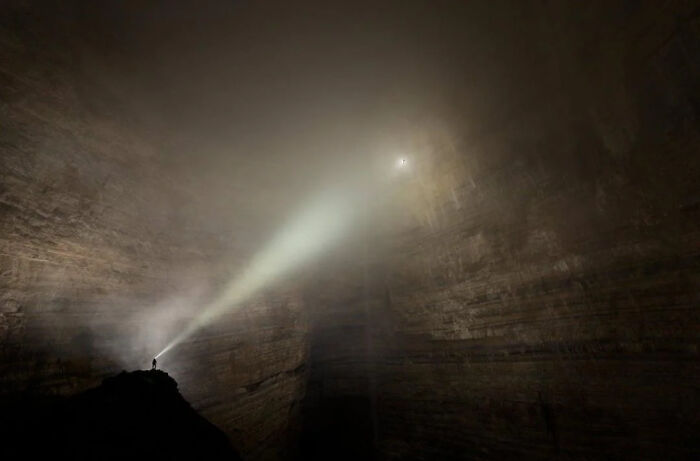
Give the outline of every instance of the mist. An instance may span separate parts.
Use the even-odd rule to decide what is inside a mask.
[[[409,212],[418,222],[435,220],[430,194],[415,176],[418,167],[461,141],[450,115],[465,94],[455,98],[461,71],[473,75],[485,58],[478,45],[467,40],[459,16],[484,14],[478,5],[471,8],[454,1],[433,9],[420,2],[344,5],[315,2],[292,6],[284,2],[208,2],[197,8],[186,2],[122,3],[95,5],[78,2],[49,8],[38,16],[58,39],[47,46],[48,56],[71,56],[62,85],[75,98],[84,102],[89,116],[105,120],[105,137],[126,132],[138,156],[154,159],[157,170],[150,172],[178,185],[180,192],[176,197],[150,193],[133,177],[137,201],[135,217],[156,236],[167,234],[175,252],[208,255],[208,267],[188,268],[171,256],[165,265],[174,265],[165,288],[141,296],[136,293],[115,300],[112,293],[94,297],[90,309],[97,314],[80,319],[89,336],[103,339],[106,353],[122,366],[135,365],[187,338],[230,308],[240,308],[261,289],[274,289],[278,279],[303,273],[303,265],[321,261],[326,253],[367,232],[368,223]],[[135,206],[109,190],[110,177],[103,177],[99,193],[112,206],[102,212],[118,216],[122,208]],[[73,280],[61,268],[47,275],[57,299],[65,298]],[[131,305],[118,332],[98,315],[116,304]],[[474,51],[475,64],[453,61],[451,54],[465,55],[464,44]],[[410,177],[417,186],[397,199],[402,181]],[[59,331],[65,318],[57,315],[44,332]]]
[[[25,407],[83,393],[127,369],[118,382],[138,382],[148,396],[155,377],[219,429],[244,459],[561,459],[698,458],[696,406],[698,305],[698,119],[700,43],[697,5],[687,1],[388,0],[384,1],[44,1],[0,1],[0,415],[1,434],[23,431],[12,415],[39,422]]]

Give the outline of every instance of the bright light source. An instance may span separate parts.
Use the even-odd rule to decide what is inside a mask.
[[[230,281],[216,299],[202,309],[196,317],[155,356],[156,360],[161,356],[222,314],[241,305],[255,295],[261,288],[279,278],[310,259],[339,239],[354,220],[356,194],[351,191],[337,190],[324,193],[284,227],[279,232],[250,262],[246,269],[236,278]]]
[[[239,307],[254,296],[259,290],[297,268],[340,240],[357,220],[360,198],[370,195],[367,186],[361,194],[359,190],[339,188],[326,191],[314,200],[274,236],[267,246],[254,256],[245,269],[238,276],[227,283],[217,297],[201,310],[155,357],[157,359],[224,313]],[[407,157],[398,157],[395,170],[410,170],[410,165]]]

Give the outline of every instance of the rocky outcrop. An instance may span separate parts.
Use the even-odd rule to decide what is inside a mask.
[[[105,379],[101,385],[72,397],[48,403],[38,409],[17,404],[11,416],[3,419],[13,423],[2,429],[6,437],[2,450],[13,459],[61,458],[80,459],[183,459],[203,458],[215,460],[236,460],[240,458],[230,444],[225,434],[194,411],[179,393],[176,382],[166,373],[158,370],[126,372]]]

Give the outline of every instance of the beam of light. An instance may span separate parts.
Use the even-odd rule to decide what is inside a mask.
[[[341,238],[345,230],[352,222],[357,207],[353,200],[358,194],[351,191],[334,190],[326,193],[307,207],[293,220],[278,233],[261,252],[254,256],[246,270],[237,278],[228,283],[219,296],[207,306],[176,336],[154,358],[158,358],[186,339],[221,314],[239,306],[257,292],[262,287],[309,260],[328,246]]]

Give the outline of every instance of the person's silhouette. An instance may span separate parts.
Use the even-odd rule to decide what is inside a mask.
[[[152,363],[152,370],[155,370],[156,368],[157,363],[156,358],[153,358]]]

